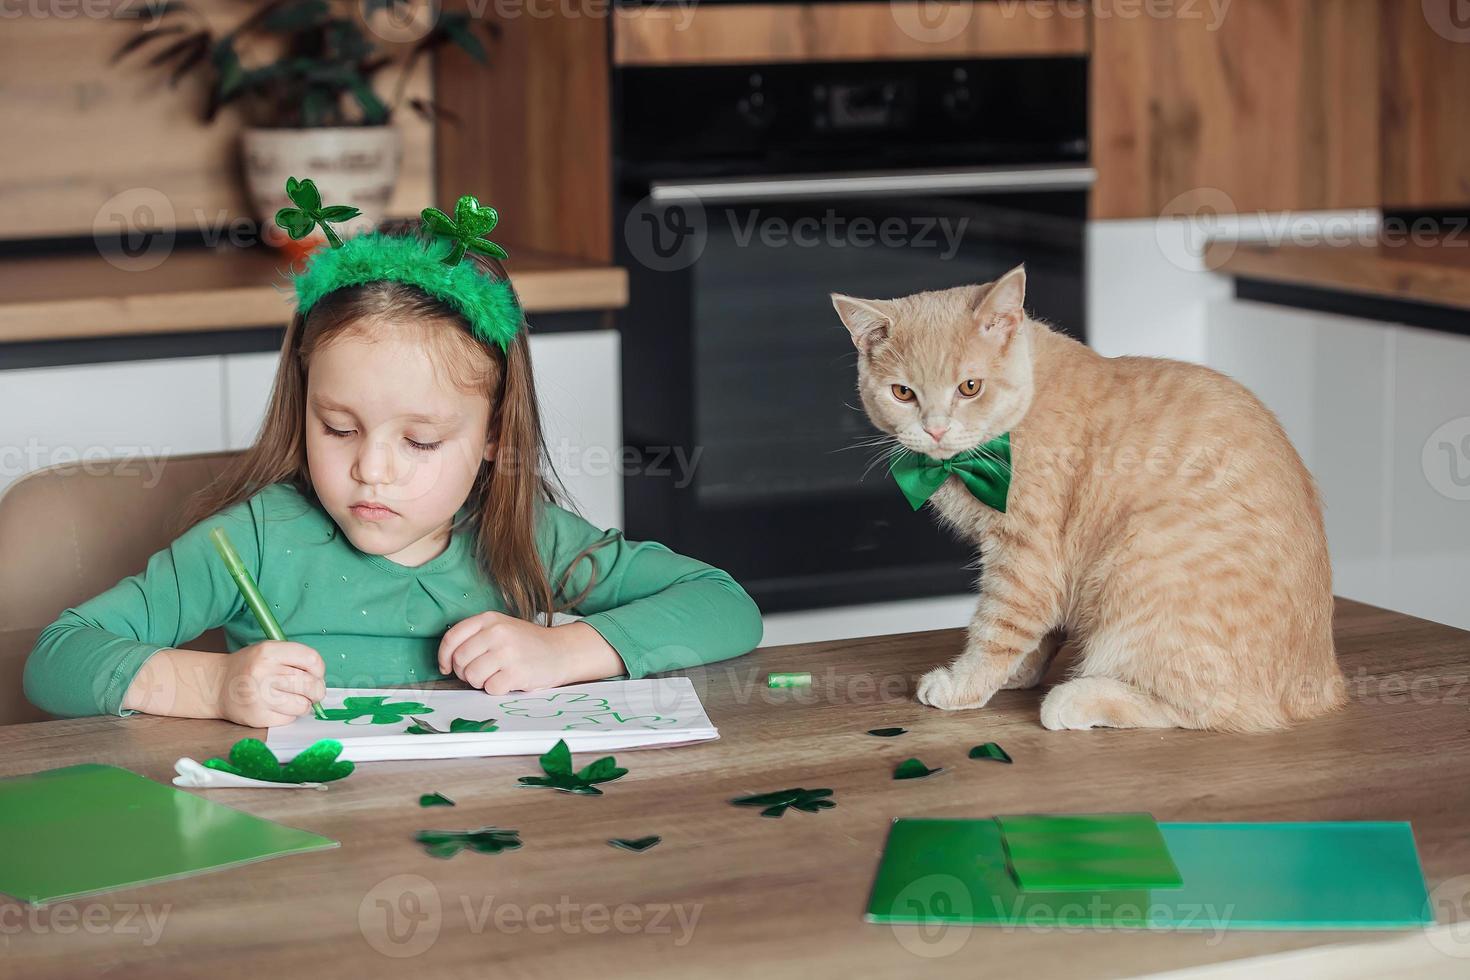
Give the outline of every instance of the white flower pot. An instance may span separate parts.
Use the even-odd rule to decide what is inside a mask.
[[[319,228],[299,243],[293,243],[273,221],[277,210],[292,205],[285,193],[287,177],[314,180],[325,205],[351,205],[363,213],[348,223],[332,226],[343,238],[375,227],[384,217],[401,168],[402,144],[400,132],[390,125],[381,126],[292,129],[247,128],[242,135],[242,160],[247,187],[266,242],[292,251],[313,249],[325,239]]]

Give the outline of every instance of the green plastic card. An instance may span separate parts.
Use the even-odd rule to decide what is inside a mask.
[[[84,764],[0,780],[0,882],[0,892],[37,905],[145,883],[167,880],[288,854],[337,847],[336,841],[269,821],[110,765]]]
[[[997,816],[1011,872],[1022,891],[1091,891],[1130,888],[1178,888],[1183,881],[1153,817],[1145,813],[1108,813],[1100,814],[1052,814]]]
[[[1021,892],[1009,872],[999,824],[993,820],[900,819],[893,824],[867,909],[867,921],[915,925],[960,924],[996,925],[1009,928],[1048,927],[1147,928],[1165,930],[1322,930],[1419,928],[1434,921],[1410,825],[1393,822],[1292,823],[1161,823],[1159,829],[1185,883],[1180,889],[1135,889],[1088,892]]]

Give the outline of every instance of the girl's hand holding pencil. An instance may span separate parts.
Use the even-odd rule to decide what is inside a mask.
[[[221,526],[210,531],[211,540],[248,606],[269,639],[241,649],[230,657],[220,695],[222,717],[255,727],[286,724],[310,710],[317,719],[324,717],[319,703],[325,695],[324,663],[317,651],[302,644],[288,642],[258,587]],[[307,700],[302,710],[295,710],[301,697]],[[274,720],[266,722],[245,719],[258,719],[268,715]]]
[[[225,670],[219,694],[220,717],[243,725],[261,728],[286,725],[300,716],[309,714],[325,694],[324,663],[317,650],[297,642],[266,640],[239,649],[225,658]]]

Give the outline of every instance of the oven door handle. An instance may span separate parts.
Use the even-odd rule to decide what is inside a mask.
[[[671,205],[888,196],[942,195],[964,192],[1068,191],[1091,188],[1096,179],[1096,169],[1087,165],[1045,165],[1008,168],[777,176],[689,182],[652,182],[649,197],[651,202]]]

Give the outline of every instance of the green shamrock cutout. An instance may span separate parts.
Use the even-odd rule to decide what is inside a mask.
[[[626,774],[627,770],[617,766],[614,757],[608,756],[596,760],[577,772],[573,773],[571,753],[564,739],[559,741],[539,760],[545,776],[520,776],[519,783],[526,786],[543,786],[578,795],[602,795],[594,784],[616,780]]]
[[[646,728],[659,728],[677,724],[677,719],[659,715],[625,716],[618,712],[590,714],[575,722],[566,725],[563,730],[589,729],[600,730],[623,727]]]
[[[633,852],[640,853],[649,849],[661,842],[661,837],[655,835],[634,839],[609,839],[606,843],[616,848]]]
[[[441,806],[455,806],[454,801],[441,793],[436,792],[431,794],[422,794],[419,799],[419,803],[421,807]]]
[[[228,761],[212,758],[202,763],[205,767],[257,780],[281,783],[330,782],[346,777],[354,771],[354,762],[336,759],[344,747],[337,740],[320,740],[298,754],[283,767],[273,752],[259,739],[247,738],[239,741],[231,748]]]
[[[879,728],[866,731],[870,736],[883,737],[895,737],[908,731],[901,727],[892,727],[888,728]]]
[[[836,807],[835,801],[823,798],[831,796],[833,791],[827,788],[817,789],[794,788],[774,792],[737,798],[730,801],[736,806],[756,806],[765,807],[761,811],[761,816],[780,818],[788,808],[794,808],[803,812],[816,813],[823,809]]]
[[[315,226],[320,225],[331,247],[340,248],[344,244],[328,223],[342,223],[356,217],[361,213],[359,209],[344,205],[323,207],[320,193],[312,179],[297,180],[293,177],[287,177],[286,194],[296,207],[279,209],[275,217],[275,223],[287,232],[291,239],[299,240],[309,235]]]
[[[971,759],[984,759],[1001,762],[1007,764],[1012,764],[1013,760],[1005,750],[996,743],[990,742],[972,747],[967,755]]]
[[[421,216],[423,225],[434,234],[452,240],[454,247],[442,260],[444,264],[452,266],[459,264],[468,249],[503,260],[509,256],[501,246],[482,237],[490,233],[498,223],[498,213],[493,207],[481,206],[473,195],[460,196],[456,205],[454,219],[432,207],[422,209]]]
[[[593,698],[584,693],[560,693],[544,697],[522,698],[501,702],[500,706],[506,715],[536,719],[556,717],[566,714],[588,715],[608,712],[609,705],[606,699]]]
[[[408,734],[445,734],[469,732],[493,732],[499,730],[495,719],[476,720],[462,719],[454,719],[451,723],[449,733],[422,719],[415,717],[412,724],[404,732]]]
[[[916,758],[910,758],[899,764],[894,771],[893,778],[897,780],[916,779],[923,778],[943,772],[943,768],[931,769]]]
[[[416,834],[416,840],[424,845],[427,853],[436,858],[452,858],[462,850],[467,849],[480,853],[497,854],[507,850],[519,849],[522,845],[518,830],[498,828],[488,826],[472,831],[423,830]]]
[[[435,710],[422,703],[409,701],[386,703],[386,696],[358,697],[346,697],[341,708],[323,709],[324,720],[342,721],[351,725],[355,719],[367,717],[370,724],[391,724],[399,722],[411,715],[430,713]]]

